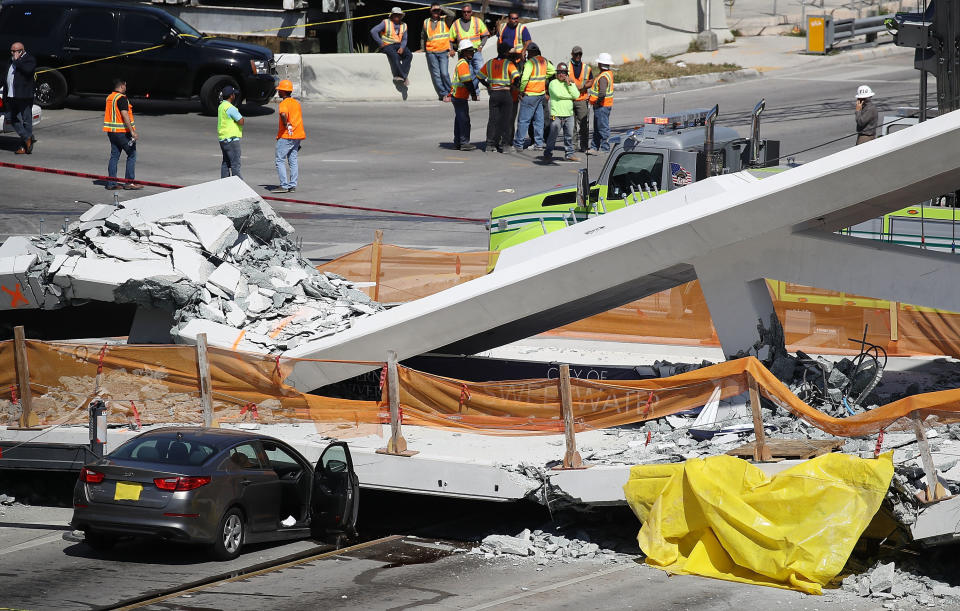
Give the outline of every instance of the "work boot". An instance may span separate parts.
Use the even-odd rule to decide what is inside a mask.
[[[16,154],[20,155],[21,154],[27,154],[27,153],[26,149],[22,146],[16,150],[15,153]]]
[[[26,152],[28,154],[32,154],[33,148],[36,141],[36,140],[32,135],[27,142],[25,146]]]
[[[141,185],[133,183],[128,183],[123,186],[124,191],[125,190],[141,190],[144,188],[143,185]]]
[[[580,160],[578,157],[571,155],[572,156],[565,157],[565,161],[570,162],[580,162]]]
[[[463,151],[471,151],[476,150],[477,147],[470,143],[465,143],[460,146],[460,150]]]

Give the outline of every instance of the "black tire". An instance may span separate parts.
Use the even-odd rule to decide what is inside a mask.
[[[84,543],[94,550],[103,552],[111,550],[117,542],[117,538],[113,536],[89,530],[84,532]]]
[[[62,108],[68,94],[68,86],[65,77],[57,70],[47,67],[41,67],[37,69],[35,81],[35,93],[34,100],[37,105],[44,109],[57,109]]]
[[[239,106],[242,99],[242,92],[236,80],[232,77],[228,75],[215,75],[208,78],[201,87],[200,92],[200,101],[203,114],[212,116],[216,115],[217,109],[220,103],[220,93],[228,85],[234,87],[238,92],[235,105]]]
[[[212,548],[213,556],[219,560],[231,560],[239,556],[245,539],[245,533],[246,527],[243,514],[237,507],[228,510],[220,520]]]

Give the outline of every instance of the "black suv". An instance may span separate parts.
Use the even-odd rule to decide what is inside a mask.
[[[229,84],[241,91],[237,98],[256,104],[265,104],[274,96],[277,79],[273,53],[267,48],[232,40],[207,37],[182,20],[149,5],[91,0],[4,0],[0,9],[0,44],[4,50],[13,42],[21,41],[38,62],[35,102],[43,108],[60,108],[68,94],[104,96],[112,90],[112,79],[119,77],[127,80],[128,95],[164,99],[199,97],[204,113],[215,114],[220,91]],[[156,46],[163,45],[156,49],[80,65],[71,65]]]

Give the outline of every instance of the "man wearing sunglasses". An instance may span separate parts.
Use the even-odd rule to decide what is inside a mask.
[[[31,55],[27,54],[23,44],[15,41],[10,48],[10,62],[5,74],[3,102],[7,120],[19,136],[21,141],[20,147],[16,150],[16,154],[31,154],[35,141],[32,130],[32,110],[34,95],[34,75],[36,68],[36,59]]]
[[[519,13],[516,11],[511,11],[508,15],[507,21],[499,26],[498,41],[498,45],[503,44],[508,44],[513,52],[520,54],[525,57],[527,49],[532,41],[530,34],[526,26],[519,23]]]
[[[469,60],[471,69],[474,76],[474,91],[478,93],[480,85],[478,75],[484,64],[480,50],[490,35],[488,30],[482,19],[474,15],[471,4],[465,4],[461,10],[461,18],[453,22],[450,29],[450,38],[452,45],[449,54],[452,58],[455,53],[454,49],[459,49],[461,41],[468,40],[473,44],[474,50],[473,58]]]

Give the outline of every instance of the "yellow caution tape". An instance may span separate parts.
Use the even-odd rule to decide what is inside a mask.
[[[233,35],[243,36],[272,32],[277,32],[288,29],[303,28],[347,22],[389,16],[389,12],[360,16],[334,20],[292,25],[238,33]],[[35,76],[43,73],[67,69],[123,57],[154,50],[166,46],[161,44],[145,48],[106,57],[93,59],[64,66],[37,71]],[[179,38],[196,38],[201,40],[215,38],[215,36],[198,37],[187,34],[179,34]],[[461,4],[468,4],[472,0],[458,0],[440,5],[449,6]],[[404,13],[425,10],[429,10],[429,6],[410,9]]]

